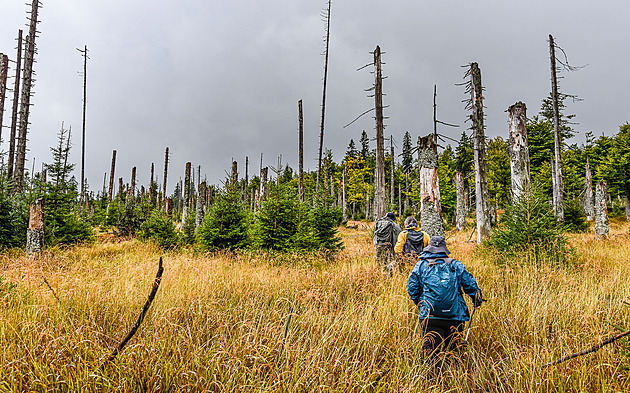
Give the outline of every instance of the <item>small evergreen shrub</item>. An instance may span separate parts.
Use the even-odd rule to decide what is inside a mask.
[[[137,235],[140,240],[154,242],[162,249],[170,249],[175,247],[178,242],[178,235],[175,228],[175,225],[169,217],[165,213],[158,210],[154,210],[146,221],[141,225]]]
[[[0,249],[4,248],[21,247],[25,245],[26,239],[26,235],[28,224],[28,207],[25,200],[16,196],[7,196],[4,192],[0,192]]]
[[[228,189],[220,193],[217,197],[216,201],[209,210],[197,235],[197,242],[205,249],[235,249],[247,247],[248,241],[248,214],[238,192],[235,188],[228,187]]]
[[[311,210],[313,233],[314,239],[316,243],[316,248],[333,252],[343,248],[343,243],[338,232],[338,228],[342,221],[343,217],[342,209],[333,207],[329,201],[321,201],[316,207]]]
[[[525,254],[526,258],[536,261],[545,260],[552,260],[558,262],[564,262],[570,250],[565,237],[553,213],[552,208],[548,200],[539,189],[533,187],[530,195],[526,194],[515,200],[506,209],[497,227],[493,229],[492,236],[487,243],[493,247],[504,257],[509,259],[514,256]]]
[[[589,227],[586,217],[585,213],[580,203],[576,200],[572,199],[573,200],[569,200],[565,203],[563,228],[566,232],[577,233],[582,233],[587,231]]]

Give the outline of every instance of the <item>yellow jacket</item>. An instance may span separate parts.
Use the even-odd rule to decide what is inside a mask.
[[[408,231],[421,232],[421,228],[417,226],[416,227],[406,228],[399,234],[394,250],[397,255],[403,253],[405,242],[406,244]],[[423,241],[424,247],[428,246],[430,240],[430,236],[424,231]]]

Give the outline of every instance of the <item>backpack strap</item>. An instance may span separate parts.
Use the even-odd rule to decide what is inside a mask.
[[[436,261],[438,261],[442,260],[444,264],[448,264],[452,262],[454,259],[455,258],[443,257],[445,258],[440,257],[436,258],[425,259],[427,262],[429,267],[430,266],[434,265],[439,263]]]

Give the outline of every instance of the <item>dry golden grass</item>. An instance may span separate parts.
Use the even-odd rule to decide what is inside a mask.
[[[612,222],[610,241],[594,241],[591,235],[572,235],[571,242],[577,251],[572,267],[522,266],[519,260],[507,267],[499,267],[467,241],[470,232],[452,234],[448,241],[451,250],[477,278],[488,300],[475,316],[469,346],[451,356],[459,362],[432,378],[420,351],[417,312],[406,293],[406,270],[391,277],[382,273],[374,262],[369,228],[340,229],[347,248],[333,262],[316,255],[269,255],[257,252],[205,255],[190,251],[165,253],[163,280],[153,305],[135,337],[110,365],[102,362],[134,323],[150,289],[161,253],[157,248],[134,241],[104,241],[91,246],[53,250],[34,260],[14,251],[0,257],[0,391],[401,391],[506,392],[529,391],[629,391],[630,356],[627,341],[605,347],[596,353],[543,370],[540,365],[598,342],[604,337],[630,326],[630,308],[622,304],[630,295],[630,238],[626,222]],[[291,318],[286,340],[283,334],[290,314]]]

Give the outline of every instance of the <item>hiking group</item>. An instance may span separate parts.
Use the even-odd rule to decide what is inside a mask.
[[[483,299],[481,290],[472,274],[466,270],[462,262],[451,257],[451,253],[447,248],[445,238],[441,236],[430,236],[421,230],[419,223],[413,216],[406,217],[403,231],[397,223],[395,214],[390,212],[375,222],[374,241],[377,260],[380,265],[393,276],[393,271],[403,266],[413,266],[407,282],[407,293],[418,308],[423,337],[423,352],[436,363],[440,352],[449,350],[456,341],[457,334],[463,331],[465,323],[471,319],[468,307],[462,293],[469,295],[474,308],[481,306]]]

